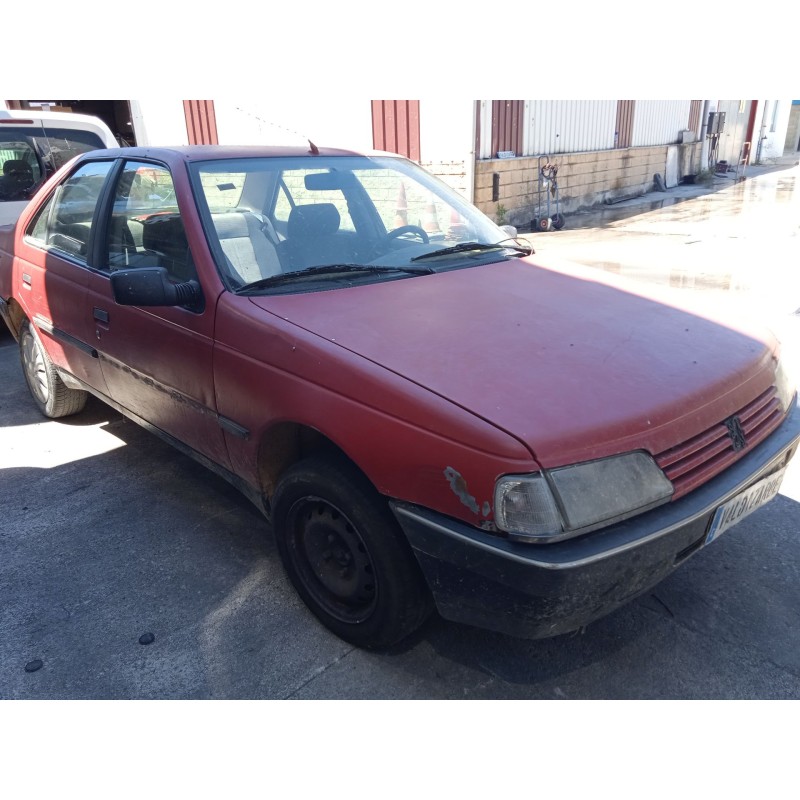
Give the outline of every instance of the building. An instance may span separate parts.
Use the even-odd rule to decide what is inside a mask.
[[[800,107],[783,100],[465,100],[457,98],[410,100],[370,100],[322,96],[309,103],[286,99],[184,100],[155,99],[86,101],[5,101],[8,108],[45,107],[95,114],[106,121],[122,143],[144,145],[289,143],[310,140],[322,145],[395,151],[416,161],[455,188],[496,221],[526,227],[546,215],[548,197],[553,211],[557,198],[561,212],[571,212],[641,194],[661,184],[667,189],[704,171],[756,162],[782,155],[785,142],[800,138]]]

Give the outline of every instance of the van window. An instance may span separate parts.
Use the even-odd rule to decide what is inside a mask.
[[[0,201],[28,201],[46,178],[75,156],[88,151],[105,147],[101,138],[92,131],[53,127],[48,125],[37,127],[3,125],[0,129]]]
[[[36,153],[31,137],[4,128],[0,133],[0,201],[26,200],[30,198],[35,188],[42,182],[43,174],[41,163]]]
[[[35,137],[43,152],[45,159],[51,159],[53,169],[57,170],[75,156],[92,150],[107,147],[96,133],[85,130],[59,128],[44,124],[43,129],[43,134]]]

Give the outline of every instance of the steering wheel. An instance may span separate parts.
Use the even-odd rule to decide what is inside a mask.
[[[416,235],[421,239],[423,243],[428,244],[430,240],[426,231],[419,226],[411,225],[404,225],[389,231],[386,235],[386,239],[393,239],[408,233]]]

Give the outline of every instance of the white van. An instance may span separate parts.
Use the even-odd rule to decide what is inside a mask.
[[[0,226],[14,223],[29,200],[44,181],[72,157],[87,151],[102,148],[114,148],[120,146],[108,126],[97,117],[74,113],[0,109]]]

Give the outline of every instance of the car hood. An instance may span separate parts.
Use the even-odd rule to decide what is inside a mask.
[[[772,384],[776,343],[771,334],[740,322],[723,324],[704,310],[682,308],[652,285],[626,283],[598,270],[515,258],[505,262],[356,287],[300,294],[252,298],[258,306],[427,388],[516,437],[529,448],[542,467],[552,467],[636,449],[660,453],[730,416]]]

